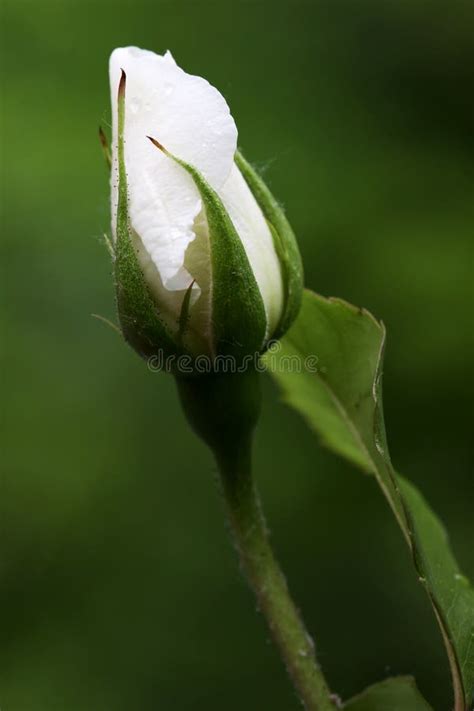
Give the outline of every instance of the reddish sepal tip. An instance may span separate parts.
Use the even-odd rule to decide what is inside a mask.
[[[162,144],[157,140],[154,138],[150,136],[147,136],[147,137],[155,147],[164,152],[166,152],[166,150]]]
[[[126,80],[126,75],[125,71],[121,68],[121,76],[119,84],[118,93],[119,98],[123,98],[125,94]]]

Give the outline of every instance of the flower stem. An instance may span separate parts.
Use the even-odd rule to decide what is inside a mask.
[[[336,705],[316,660],[313,643],[292,600],[283,574],[272,552],[263,514],[251,472],[252,434],[259,417],[261,400],[260,375],[254,370],[249,369],[232,374],[213,374],[198,377],[176,378],[180,399],[189,424],[196,433],[213,451],[219,468],[229,523],[244,572],[256,596],[259,607],[265,617],[272,636],[285,664],[290,677],[306,711],[334,711]]]
[[[250,436],[240,446],[236,446],[232,451],[216,452],[222,487],[229,522],[243,571],[256,596],[260,610],[264,615],[274,642],[280,653],[290,677],[306,711],[334,711],[335,705],[324,677],[315,657],[314,645],[306,630],[296,607],[290,595],[286,581],[272,550],[261,505],[251,471],[251,444]]]

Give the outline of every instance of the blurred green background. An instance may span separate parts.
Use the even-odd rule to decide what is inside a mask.
[[[366,306],[385,321],[389,335],[385,373],[386,418],[393,459],[400,470],[420,487],[448,527],[455,552],[465,572],[474,578],[472,507],[474,490],[468,464],[472,418],[469,261],[473,223],[474,6],[471,1],[373,0],[172,1],[3,0],[4,140],[3,299],[5,434],[0,511],[0,702],[4,711],[263,711],[297,711],[298,705],[238,570],[224,525],[211,456],[185,426],[171,378],[154,374],[92,312],[115,319],[111,266],[100,235],[109,228],[108,177],[97,139],[97,124],[110,121],[107,61],[113,47],[132,43],[161,52],[169,47],[185,70],[207,77],[226,96],[239,127],[240,143],[285,206],[300,241],[310,288]],[[437,711],[450,709],[450,681],[442,644],[425,595],[417,584],[405,545],[375,483],[322,449],[297,416],[281,404],[274,386],[266,380],[264,412],[256,443],[256,468],[276,548],[317,645],[330,685],[345,698],[389,674],[412,673]]]

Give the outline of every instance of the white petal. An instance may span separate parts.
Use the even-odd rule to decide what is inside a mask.
[[[267,319],[267,338],[273,333],[281,317],[283,306],[283,286],[280,263],[274,247],[272,235],[262,212],[237,166],[233,165],[229,178],[218,192],[240,237],[259,287],[264,302]]]
[[[113,119],[112,215],[116,214],[117,198],[117,90],[122,68],[126,73],[125,157],[129,195],[129,213],[132,226],[142,240],[144,247],[158,271],[165,288],[172,290],[186,289],[192,279],[183,265],[186,249],[195,236],[192,224],[202,208],[200,196],[190,176],[149,142],[147,135],[155,137],[173,154],[196,167],[217,191],[231,173],[236,146],[237,129],[222,95],[204,79],[187,74],[177,66],[169,53],[163,57],[139,48],[129,47],[114,50],[110,59],[110,73]]]
[[[169,62],[175,66],[177,66],[176,62],[170,51],[171,50],[167,50],[164,55],[163,57],[164,59],[165,60]]]

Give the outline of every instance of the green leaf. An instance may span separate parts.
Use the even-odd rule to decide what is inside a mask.
[[[204,206],[209,229],[212,273],[212,319],[215,354],[239,357],[258,352],[263,348],[266,329],[266,316],[264,304],[257,282],[241,240],[221,199],[197,169],[172,154],[155,139],[148,137],[154,145],[186,170],[193,180],[200,193]]]
[[[350,700],[343,705],[343,709],[347,711],[431,711],[431,707],[420,694],[412,677],[397,677],[384,680],[369,687],[360,694]]]
[[[410,482],[398,476],[402,496],[406,507],[413,544],[414,564],[431,600],[442,631],[451,667],[456,699],[458,704],[456,708],[463,709],[462,698],[466,700],[467,708],[472,709],[474,690],[474,590],[468,579],[462,574],[451,550],[446,531],[421,494]]]
[[[299,317],[282,342],[281,350],[266,357],[270,372],[282,388],[285,400],[303,416],[325,445],[366,472],[375,476],[393,511],[410,548],[417,573],[429,596],[442,632],[450,664],[455,697],[455,711],[465,711],[471,701],[474,690],[474,591],[457,566],[442,525],[417,490],[394,471],[389,456],[384,427],[381,391],[381,375],[385,335],[384,327],[369,313],[338,299],[327,299],[306,291]],[[308,359],[317,357],[317,368],[307,368]]]
[[[276,252],[280,262],[285,292],[285,305],[282,316],[273,338],[278,338],[286,332],[295,319],[300,309],[303,290],[303,266],[295,236],[283,210],[274,197],[260,176],[244,158],[238,150],[235,157],[235,161],[264,215],[270,227]]]

